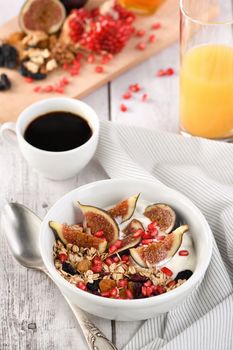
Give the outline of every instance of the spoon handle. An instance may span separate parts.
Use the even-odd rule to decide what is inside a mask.
[[[69,305],[79,324],[82,330],[86,340],[89,346],[90,350],[117,350],[117,349],[113,344],[87,317],[85,312],[84,312],[80,309],[72,304],[68,299],[67,297],[63,295]]]

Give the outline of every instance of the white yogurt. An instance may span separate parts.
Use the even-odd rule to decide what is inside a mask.
[[[181,271],[185,270],[189,270],[194,271],[196,264],[196,256],[193,242],[191,233],[189,232],[184,233],[181,246],[175,255],[171,259],[167,259],[160,262],[157,266],[159,268],[165,266],[170,269],[173,273],[172,278],[175,278],[177,274]],[[143,225],[145,230],[151,222],[148,218],[143,215],[146,207],[153,204],[149,202],[142,199],[139,199],[137,203],[135,211],[133,215],[130,219],[123,223],[119,225],[120,229],[120,239],[124,235],[122,231],[129,223],[132,219],[136,219],[140,221]],[[187,250],[190,254],[187,256],[180,256],[179,253],[180,250]],[[164,233],[160,233],[164,235]]]

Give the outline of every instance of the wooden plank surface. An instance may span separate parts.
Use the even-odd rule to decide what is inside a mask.
[[[158,39],[155,43],[148,44],[144,51],[135,50],[135,44],[144,39],[132,38],[124,50],[111,61],[106,67],[106,72],[99,74],[94,72],[95,65],[86,65],[82,67],[80,75],[72,79],[72,83],[66,88],[66,95],[71,97],[80,98],[89,94],[101,86],[152,56],[171,44],[177,40],[179,35],[179,19],[178,0],[167,0],[156,14],[151,16],[142,16],[136,20],[135,25],[139,29],[143,28],[156,35]],[[23,79],[17,72],[12,70],[0,69],[0,73],[6,71],[13,83],[13,86],[11,90],[0,94],[0,121],[15,120],[23,109],[30,104],[40,99],[49,97],[46,93],[39,94],[32,91],[32,84],[25,84]],[[17,30],[17,19],[13,19],[0,28],[0,38],[4,38],[10,33]],[[64,70],[57,70],[48,75],[46,81],[39,83],[41,86],[54,83],[58,81],[60,77],[64,76]],[[162,23],[162,28],[156,31],[151,31],[151,24],[158,21]],[[60,95],[58,94],[53,94],[53,96]]]

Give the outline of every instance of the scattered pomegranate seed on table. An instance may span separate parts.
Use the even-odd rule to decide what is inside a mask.
[[[141,90],[141,86],[137,83],[133,84],[132,83],[129,87],[129,90],[132,92],[137,92]]]
[[[168,68],[166,71],[166,75],[170,76],[174,74],[174,72],[173,68]]]
[[[147,32],[143,29],[139,29],[141,30],[137,30],[135,34],[137,37],[143,37],[146,33]]]
[[[24,79],[26,83],[30,83],[29,84],[34,82],[34,79],[31,77],[25,77]]]
[[[124,98],[122,99],[130,99],[132,97],[132,93],[130,91],[126,91],[128,92],[124,93],[122,97]]]
[[[93,54],[89,54],[87,58],[87,62],[91,64],[93,64],[95,61],[95,56]]]
[[[128,109],[126,105],[122,104],[121,103],[120,108],[122,112],[126,112]]]
[[[44,87],[43,90],[45,92],[49,93],[53,91],[54,91],[54,89],[52,85],[48,85]]]
[[[142,103],[143,102],[147,102],[149,98],[149,95],[146,93],[144,93],[141,98]]]
[[[101,66],[96,66],[95,68],[95,72],[98,73],[103,73],[104,72],[104,68]]]
[[[189,255],[189,251],[187,250],[180,250],[179,253],[180,256],[188,256]]]
[[[140,50],[141,51],[145,50],[146,46],[147,45],[143,42],[141,42],[136,45],[136,49]]]
[[[150,43],[154,43],[157,39],[155,35],[153,34],[151,34],[148,39],[148,40]]]
[[[169,277],[170,277],[174,274],[173,273],[170,269],[166,267],[162,267],[161,270],[163,273]]]
[[[151,29],[156,30],[160,29],[161,27],[161,23],[157,22],[155,23],[153,23],[151,27]]]
[[[169,76],[175,75],[173,74],[175,73],[173,68],[169,68],[165,69],[160,69],[156,72],[156,76],[158,77]]]
[[[34,92],[38,93],[42,91],[42,90],[41,86],[35,86],[33,90]]]

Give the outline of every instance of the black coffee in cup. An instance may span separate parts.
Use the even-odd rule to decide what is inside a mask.
[[[80,146],[87,142],[91,138],[92,134],[92,130],[90,126],[86,120],[82,117],[73,113],[64,111],[54,111],[42,115],[34,119],[27,127],[25,131],[24,136],[25,140],[33,146],[43,150],[55,152],[59,152],[71,150]]]

